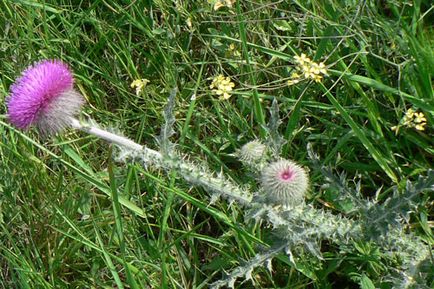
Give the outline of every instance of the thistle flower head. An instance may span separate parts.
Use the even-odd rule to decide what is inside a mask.
[[[52,135],[60,131],[70,125],[70,120],[80,109],[84,101],[82,96],[72,88],[74,80],[72,74],[67,65],[59,60],[44,60],[35,63],[26,69],[11,87],[10,94],[7,98],[8,116],[11,123],[18,128],[22,129],[26,129],[33,125],[35,125],[43,135]]]
[[[294,162],[283,159],[270,164],[262,171],[261,182],[262,189],[265,194],[266,200],[274,204],[293,206],[301,203],[308,188],[308,176],[305,170]]]

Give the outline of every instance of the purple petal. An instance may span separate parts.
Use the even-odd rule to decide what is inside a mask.
[[[41,115],[45,113],[45,109],[49,107],[50,103],[66,91],[72,89],[74,80],[71,72],[66,64],[59,60],[44,60],[34,64],[26,69],[11,87],[11,93],[7,99],[8,115],[10,122],[18,128],[24,129],[37,122]]]

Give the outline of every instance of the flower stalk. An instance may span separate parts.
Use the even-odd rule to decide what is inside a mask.
[[[87,124],[83,124],[78,120],[74,118],[71,118],[71,127],[85,132],[107,141],[134,151],[150,150],[146,148],[125,137],[112,133],[94,126],[89,125]],[[151,152],[155,155],[158,155],[159,153],[155,151]]]

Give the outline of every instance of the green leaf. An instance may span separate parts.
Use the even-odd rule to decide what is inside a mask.
[[[376,288],[374,284],[373,283],[370,278],[369,279],[366,275],[362,275],[360,282],[360,285],[361,289],[374,289]]]
[[[385,172],[391,179],[394,183],[398,183],[398,179],[394,172],[388,164],[388,159],[381,153],[376,148],[372,143],[367,137],[365,133],[359,126],[352,118],[349,114],[340,104],[337,100],[327,89],[323,84],[322,87],[325,92],[324,94],[328,97],[329,101],[334,105],[337,110],[352,129],[354,133],[361,142],[369,152],[374,159]]]

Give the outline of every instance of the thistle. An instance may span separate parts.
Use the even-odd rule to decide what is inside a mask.
[[[216,196],[225,195],[230,199],[245,203],[250,203],[252,194],[233,184],[233,182],[222,176],[215,176],[205,168],[201,168],[190,162],[180,159],[178,155],[170,150],[160,152],[141,145],[123,136],[101,129],[92,121],[84,123],[73,117],[79,112],[84,101],[82,96],[73,89],[73,78],[68,66],[59,60],[45,60],[36,63],[25,70],[22,75],[12,86],[10,95],[8,99],[8,113],[10,122],[19,129],[27,129],[34,124],[42,134],[49,135],[56,134],[69,127],[83,131],[115,144],[121,148],[123,158],[131,157],[144,163],[144,165],[149,164],[168,170],[176,170],[189,182],[206,188],[214,192]],[[172,98],[177,94],[175,89]],[[166,138],[171,134],[166,132]]]
[[[271,203],[278,205],[283,204],[283,205],[292,206],[302,203],[303,199],[308,187],[308,175],[304,169],[292,161],[282,159],[272,163],[263,170],[261,177],[261,183],[262,189],[265,194],[265,198]]]
[[[106,131],[99,128],[95,125],[84,124],[75,118],[84,103],[84,98],[73,88],[74,80],[72,73],[67,64],[59,60],[44,60],[35,63],[27,68],[11,87],[10,94],[7,98],[8,116],[10,122],[16,127],[20,129],[27,129],[32,126],[36,126],[39,132],[45,136],[51,136],[61,132],[68,127],[72,127],[94,135],[106,140],[127,148],[140,151],[143,147],[126,138]]]
[[[172,91],[165,113],[166,124],[163,128],[159,139],[160,151],[150,149],[122,136],[100,129],[96,124],[79,122],[75,117],[84,102],[83,97],[74,90],[72,74],[67,65],[58,60],[46,60],[34,64],[24,71],[22,75],[11,88],[11,94],[7,97],[8,116],[11,123],[21,130],[35,125],[42,134],[53,135],[68,127],[75,128],[116,144],[122,148],[120,159],[140,161],[145,167],[149,165],[170,171],[174,170],[190,184],[202,187],[211,193],[211,201],[221,196],[241,204],[248,210],[247,220],[265,221],[272,226],[275,245],[264,252],[259,253],[249,261],[234,270],[225,278],[211,284],[212,289],[227,286],[233,288],[237,278],[252,279],[252,273],[255,268],[265,264],[271,266],[271,259],[284,251],[293,265],[299,247],[321,260],[321,240],[329,240],[339,246],[344,252],[350,250],[352,241],[376,241],[379,247],[384,247],[384,252],[392,255],[397,254],[402,260],[401,268],[397,270],[398,275],[393,281],[401,287],[410,288],[419,283],[421,287],[430,280],[430,275],[422,270],[425,264],[431,260],[431,250],[418,237],[405,233],[402,222],[416,206],[416,200],[422,192],[434,189],[434,172],[429,170],[426,178],[421,177],[414,185],[408,182],[404,194],[398,191],[381,206],[374,202],[359,200],[360,192],[349,189],[347,185],[323,168],[313,152],[308,151],[314,163],[318,163],[323,174],[339,192],[353,200],[361,217],[347,218],[303,203],[304,197],[309,185],[308,173],[302,167],[290,160],[280,159],[271,163],[266,164],[266,147],[258,141],[249,142],[237,153],[244,163],[260,164],[257,171],[261,172],[259,192],[264,194],[255,199],[256,194],[220,173],[213,173],[206,164],[188,161],[188,157],[177,153],[170,139],[173,135],[174,113],[176,90]],[[277,101],[274,101],[271,111],[271,120],[268,126],[272,145],[269,151],[276,158],[284,142],[278,133],[278,127],[280,123]],[[426,123],[423,114],[415,114],[417,124]]]
[[[84,101],[83,97],[73,89],[74,80],[72,74],[67,65],[58,60],[46,60],[38,62],[26,69],[12,86],[10,95],[7,99],[8,115],[10,122],[20,129],[26,129],[33,125],[44,135],[52,135],[58,133],[71,124],[71,118],[79,112]]]

